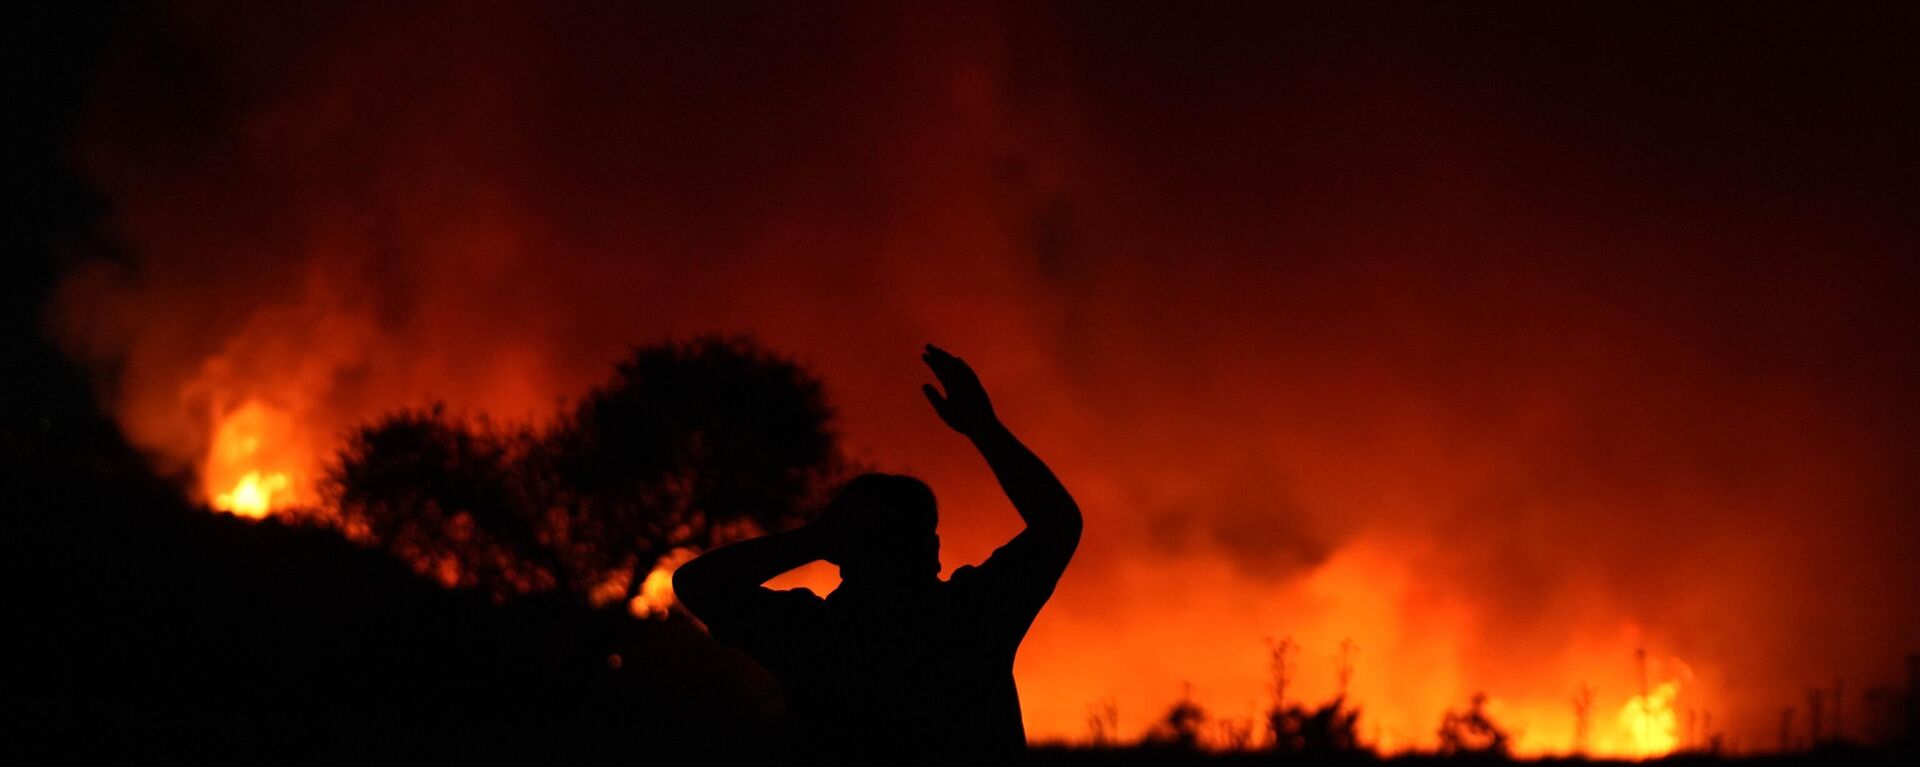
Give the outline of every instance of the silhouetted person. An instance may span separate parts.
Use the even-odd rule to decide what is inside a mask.
[[[938,416],[976,445],[1027,527],[978,566],[963,566],[941,581],[934,494],[923,482],[907,476],[865,474],[850,481],[816,520],[800,528],[730,545],[700,556],[679,568],[673,580],[679,601],[708,625],[716,639],[742,649],[773,674],[784,688],[798,751],[805,761],[836,764],[1005,764],[1022,760],[1026,743],[1012,667],[1018,645],[1076,549],[1083,523],[1077,505],[1051,471],[1000,423],[976,374],[961,360],[929,344],[923,358],[945,390],[922,387]],[[843,582],[824,599],[805,589],[775,591],[761,585],[775,576],[818,559],[838,565]]]

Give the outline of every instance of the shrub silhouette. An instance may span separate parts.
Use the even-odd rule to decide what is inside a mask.
[[[398,412],[353,432],[329,470],[325,490],[339,514],[329,521],[357,540],[380,547],[447,585],[478,587],[500,598],[547,592],[582,601],[601,602],[637,594],[646,574],[666,555],[681,547],[703,550],[735,538],[793,525],[810,514],[848,468],[830,428],[833,415],[818,381],[797,365],[742,338],[704,338],[641,348],[617,366],[612,380],[586,395],[543,430],[449,417],[442,407]]]
[[[1345,697],[1337,697],[1322,706],[1310,709],[1298,704],[1275,707],[1268,712],[1269,725],[1274,739],[1273,747],[1276,751],[1305,754],[1322,755],[1354,751],[1359,748],[1355,733],[1360,710],[1346,707]]]
[[[1192,699],[1191,685],[1187,685],[1182,695],[1147,733],[1144,743],[1149,746],[1164,747],[1190,751],[1199,749],[1201,732],[1209,717],[1205,710]]]
[[[1441,753],[1455,755],[1508,756],[1510,751],[1510,739],[1507,733],[1490,719],[1485,712],[1486,697],[1484,693],[1476,693],[1472,698],[1468,710],[1459,712],[1450,711],[1445,714],[1438,732]]]
[[[1346,706],[1346,689],[1351,676],[1353,647],[1351,642],[1342,642],[1337,672],[1341,690],[1331,701],[1317,708],[1287,702],[1287,693],[1293,679],[1299,645],[1289,636],[1269,645],[1272,703],[1265,713],[1274,751],[1285,754],[1298,754],[1322,757],[1359,750],[1356,731],[1360,710]]]

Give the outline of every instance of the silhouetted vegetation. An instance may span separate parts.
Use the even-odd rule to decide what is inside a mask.
[[[791,526],[808,515],[847,468],[829,428],[832,415],[818,382],[795,364],[742,339],[701,338],[690,343],[643,347],[619,365],[613,380],[589,393],[545,430],[450,418],[441,408],[400,412],[352,433],[330,473],[327,491],[337,511],[317,514],[352,537],[378,546],[448,585],[477,587],[497,597],[552,591],[594,603],[635,594],[654,564],[678,548],[703,550],[744,535]]]
[[[1438,732],[1440,753],[1450,755],[1505,756],[1510,753],[1511,743],[1509,735],[1488,716],[1485,710],[1486,694],[1475,693],[1465,711],[1450,711],[1445,714]]]
[[[1312,709],[1297,704],[1273,710],[1269,715],[1269,724],[1274,737],[1273,748],[1277,751],[1310,755],[1327,755],[1356,751],[1361,747],[1356,738],[1355,729],[1360,713],[1358,709],[1346,707],[1346,699],[1342,696]]]
[[[1342,642],[1337,671],[1340,689],[1333,699],[1317,708],[1287,701],[1287,692],[1293,676],[1293,657],[1299,648],[1289,637],[1274,644],[1270,649],[1270,667],[1273,700],[1267,714],[1272,749],[1278,753],[1322,757],[1355,752],[1361,749],[1355,733],[1360,711],[1347,705],[1347,691],[1353,670],[1353,646],[1351,642]]]
[[[1195,750],[1200,747],[1202,731],[1209,718],[1205,710],[1192,700],[1191,686],[1187,686],[1182,696],[1173,704],[1148,733],[1145,740],[1147,745],[1185,750]]]

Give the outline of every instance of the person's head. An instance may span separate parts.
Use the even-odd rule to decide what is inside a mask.
[[[843,580],[872,583],[911,582],[937,577],[940,570],[936,503],[932,491],[924,482],[912,477],[868,472],[847,482],[822,515],[832,515],[842,540],[832,562],[840,567]]]

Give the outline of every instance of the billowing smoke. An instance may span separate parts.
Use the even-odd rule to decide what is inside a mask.
[[[1570,748],[1575,690],[1594,685],[1593,745],[1623,754],[1643,747],[1614,716],[1648,676],[1739,746],[1772,747],[1779,708],[1839,676],[1855,691],[1886,680],[1920,639],[1915,508],[1920,505],[1920,276],[1911,169],[1893,100],[1913,55],[1871,18],[1776,19],[1780,33],[1699,18],[1570,18],[1542,8],[1446,18],[1422,8],[1240,12],[1091,7],[948,10],[713,4],[460,4],[217,3],[145,10],[103,76],[79,155],[114,209],[111,234],[125,252],[70,273],[50,313],[55,334],[100,373],[102,395],[130,436],[213,505],[254,512],[307,498],[315,468],[353,423],[432,400],[499,419],[536,419],[599,380],[629,345],[708,332],[750,332],[827,380],[855,456],[927,477],[942,497],[947,566],[980,559],[1018,525],[978,460],[925,409],[915,349],[935,340],[976,363],[1011,422],[1079,494],[1090,521],[1080,557],[1021,653],[1018,672],[1035,737],[1081,738],[1089,703],[1117,702],[1123,732],[1139,733],[1188,683],[1219,717],[1251,717],[1266,701],[1268,640],[1291,635],[1302,648],[1299,696],[1331,697],[1339,642],[1351,638],[1364,739],[1391,748],[1430,747],[1441,712],[1483,689],[1527,752]]]

